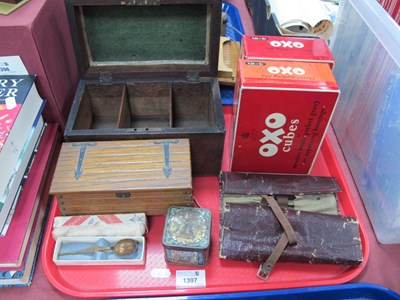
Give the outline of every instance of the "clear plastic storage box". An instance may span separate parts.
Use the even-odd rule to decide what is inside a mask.
[[[395,244],[400,243],[400,86],[400,28],[376,0],[341,0],[334,31],[331,41],[330,46],[336,60],[334,73],[341,90],[341,95],[332,122],[334,129],[362,198],[377,238],[382,244]]]

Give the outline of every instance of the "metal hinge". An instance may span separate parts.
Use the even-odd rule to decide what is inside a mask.
[[[100,83],[112,83],[112,78],[113,80],[112,73],[110,72],[102,72],[100,73],[99,74],[99,79]]]
[[[132,6],[153,6],[160,5],[160,1],[162,0],[121,0],[121,4],[123,5]]]
[[[186,76],[187,81],[195,82],[199,81],[199,73],[188,73]]]

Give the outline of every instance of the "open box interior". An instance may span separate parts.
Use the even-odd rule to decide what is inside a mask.
[[[208,128],[217,126],[215,111],[215,90],[212,80],[203,80],[208,77],[215,77],[218,55],[218,33],[215,29],[220,25],[220,2],[212,0],[201,0],[193,1],[189,4],[175,4],[171,1],[149,5],[132,4],[128,5],[111,5],[101,1],[95,4],[84,0],[70,2],[74,17],[72,23],[73,35],[77,40],[77,56],[80,63],[82,78],[87,80],[77,93],[79,107],[71,125],[73,130],[104,129],[120,129],[133,128],[139,131],[164,128]],[[97,80],[90,83],[90,79]]]
[[[217,78],[218,56],[222,9],[220,0],[193,0],[182,3],[175,0],[130,0],[119,2],[104,0],[67,0],[67,8],[76,57],[80,72],[80,80],[72,105],[64,133],[65,141],[79,141],[164,138],[190,138],[192,169],[194,175],[219,174],[225,130],[220,92]]]
[[[147,129],[156,128],[203,128],[215,126],[216,122],[213,111],[212,94],[210,82],[195,83],[179,82],[143,82],[121,83],[109,85],[93,84],[86,85],[73,126],[73,130],[96,129],[110,129],[133,128]]]

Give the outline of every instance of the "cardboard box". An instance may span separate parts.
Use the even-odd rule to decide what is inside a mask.
[[[257,35],[253,36],[245,35],[242,40],[241,58],[262,60],[266,59],[271,60],[281,60],[319,62],[328,63],[331,68],[333,69],[335,62],[334,57],[330,50],[328,45],[325,40],[318,38],[304,38],[294,37],[272,36],[267,36]]]
[[[53,256],[53,261],[56,265],[63,266],[71,266],[75,265],[79,266],[90,265],[142,265],[145,263],[145,239],[143,236],[135,237],[124,236],[106,237],[89,237],[61,237],[56,240],[56,243]],[[131,239],[137,241],[136,251],[133,253],[125,255],[118,255],[114,253],[112,249],[107,249],[114,247],[117,242],[124,239]],[[80,251],[84,253],[76,253]],[[85,253],[84,251],[90,251]]]
[[[92,215],[60,216],[54,217],[52,236],[56,239],[60,237],[103,236],[127,235],[132,236],[143,236],[147,231],[147,219],[145,213],[127,213],[125,214],[114,214]]]
[[[69,30],[65,0],[40,0],[38,1],[30,1],[7,16],[0,14],[0,35],[5,42],[0,49],[0,56],[19,55],[29,73],[37,75],[37,86],[39,93],[46,103],[43,113],[44,120],[48,123],[58,123],[61,129],[65,128],[68,116],[79,79],[79,70],[75,62],[74,47]]]
[[[270,60],[251,60],[239,59],[238,79],[235,88],[233,108],[232,128],[230,140],[231,146],[230,168],[231,172],[257,172],[289,174],[309,174],[327,129],[340,92],[336,81],[328,64],[306,62],[297,62]]]

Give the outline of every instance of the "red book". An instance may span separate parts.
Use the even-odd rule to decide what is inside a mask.
[[[35,220],[37,207],[41,197],[44,185],[46,181],[46,177],[51,164],[51,158],[56,145],[55,140],[55,136],[57,132],[57,125],[47,126],[44,133],[32,166],[22,191],[6,236],[0,237],[0,271],[7,271],[21,267],[24,260],[25,251],[30,239],[31,234],[31,230]]]

